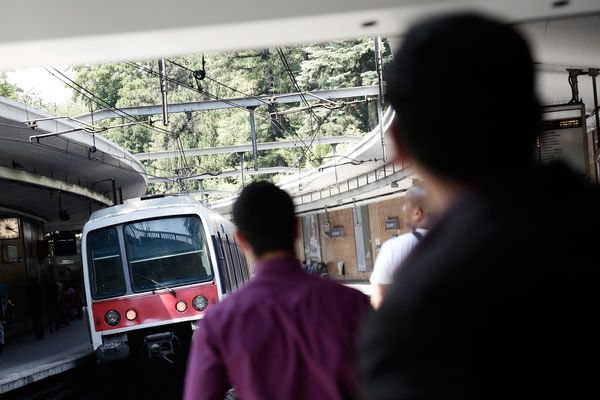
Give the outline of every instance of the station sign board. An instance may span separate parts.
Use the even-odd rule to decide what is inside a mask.
[[[399,218],[397,217],[389,217],[385,222],[385,230],[395,230],[399,229]]]
[[[538,137],[537,158],[541,164],[545,164],[558,160],[562,161],[586,178],[590,178],[590,168],[586,127],[586,121],[585,106],[582,104],[564,104],[543,107],[542,112],[542,132]]]
[[[330,237],[334,238],[343,237],[344,235],[344,228],[340,226],[336,227],[335,227],[330,230]]]

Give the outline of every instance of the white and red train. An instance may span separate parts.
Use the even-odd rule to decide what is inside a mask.
[[[233,237],[234,227],[228,220],[189,197],[181,196],[167,196],[129,200],[124,204],[94,212],[83,228],[82,245],[85,291],[87,301],[86,314],[89,324],[90,338],[99,360],[106,361],[134,356],[167,357],[176,353],[179,343],[189,340],[197,322],[211,306],[248,281],[250,277],[249,265]]]

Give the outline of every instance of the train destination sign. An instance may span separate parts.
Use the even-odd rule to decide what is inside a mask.
[[[583,104],[568,104],[564,105],[548,106],[543,108],[542,113],[542,132],[538,138],[538,160],[541,164],[545,164],[558,160],[563,161],[582,175],[589,177],[590,170],[589,166],[588,149],[588,145],[585,120],[585,108]]]

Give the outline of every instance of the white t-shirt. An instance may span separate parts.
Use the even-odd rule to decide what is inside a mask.
[[[382,246],[376,259],[373,271],[370,278],[370,282],[376,284],[391,284],[393,281],[393,276],[395,272],[414,248],[420,242],[412,232],[409,232],[386,241]],[[423,235],[427,233],[426,229],[418,228],[417,232]]]

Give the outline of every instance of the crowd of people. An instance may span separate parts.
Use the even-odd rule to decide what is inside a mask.
[[[84,303],[84,299],[81,282],[71,281],[67,280],[61,281],[56,281],[44,278],[41,282],[34,278],[30,278],[28,286],[28,296],[30,312],[33,324],[34,332],[37,339],[43,339],[46,330],[50,333],[57,331],[62,327],[70,326],[72,321],[83,318],[82,307]]]
[[[260,182],[249,184],[232,207],[238,243],[256,262],[256,277],[243,288],[210,309],[192,339],[183,399],[222,399],[232,386],[241,399],[363,399],[589,398],[597,391],[598,328],[595,322],[597,267],[594,244],[600,222],[600,193],[562,163],[540,166],[533,156],[540,125],[540,106],[535,93],[534,59],[524,38],[513,27],[487,17],[469,14],[441,16],[420,22],[408,30],[388,72],[387,98],[397,113],[391,130],[397,161],[412,165],[422,180],[422,186],[408,193],[404,212],[414,231],[385,244],[375,265],[372,282],[376,291],[374,310],[363,293],[306,273],[294,253],[297,221],[290,195],[270,183]],[[495,112],[511,105],[508,119]],[[439,215],[428,219],[433,208]]]
[[[0,283],[0,356],[5,345],[6,330],[15,328],[14,313],[15,307],[25,306],[31,319],[33,334],[37,340],[43,340],[46,332],[53,333],[64,327],[70,326],[72,321],[83,318],[82,307],[84,303],[84,298],[82,288],[82,282],[65,280],[57,281],[50,279],[44,274],[41,279],[30,277],[27,281],[26,289],[27,295],[27,305],[13,304],[8,295],[8,285]]]

